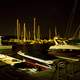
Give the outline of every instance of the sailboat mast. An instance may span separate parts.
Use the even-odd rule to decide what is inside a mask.
[[[20,33],[19,35],[20,31],[19,32],[20,28],[19,23],[20,25],[18,18],[17,20],[17,38],[19,41]]]
[[[30,31],[29,29],[29,41],[31,37]]]
[[[57,30],[55,26],[55,36],[59,36],[57,34]]]
[[[25,22],[24,25],[24,43],[26,40],[26,31]]]
[[[38,30],[37,39],[40,40],[40,26],[38,24]]]
[[[36,18],[34,18],[34,40],[36,40],[36,35],[35,28],[35,24]]]
[[[20,21],[19,23],[19,28],[18,26],[19,32],[18,31],[19,38],[20,40]]]
[[[2,42],[2,36],[0,36],[0,45],[2,45],[1,40]]]
[[[49,41],[51,38],[51,29],[49,27]]]
[[[79,31],[79,40],[80,38],[80,29]]]

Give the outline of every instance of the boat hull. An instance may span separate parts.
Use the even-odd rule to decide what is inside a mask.
[[[49,55],[54,56],[61,56],[72,57],[76,57],[80,56],[80,50],[49,50],[48,53]]]

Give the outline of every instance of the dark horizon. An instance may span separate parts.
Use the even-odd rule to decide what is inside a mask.
[[[33,25],[33,17],[36,17],[37,21],[41,27],[41,33],[45,35],[43,36],[49,36],[45,34],[48,34],[48,30],[50,26],[51,29],[53,33],[54,31],[55,26],[56,26],[59,33],[59,34],[63,36],[69,33],[72,34],[74,33],[74,29],[75,31],[79,25],[80,21],[80,5],[79,0],[53,0],[53,2],[29,2],[25,1],[27,2],[19,1],[9,1],[11,2],[4,1],[0,3],[0,34],[3,35],[7,35],[5,34],[9,35],[12,34],[12,35],[16,34],[16,19],[19,18],[21,22],[21,23],[26,22],[26,26],[27,24],[26,29],[28,25],[28,29],[30,25],[31,29]],[[65,33],[67,28],[67,31],[68,29],[67,33]],[[70,26],[71,23],[71,28]],[[69,29],[70,27],[70,31]]]

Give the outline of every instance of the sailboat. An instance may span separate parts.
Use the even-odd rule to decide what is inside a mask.
[[[80,44],[78,44],[78,45],[76,44],[75,46],[74,44],[68,44],[68,40],[64,39],[65,38],[55,37],[58,35],[55,36],[54,38],[55,45],[53,45],[49,47],[48,53],[49,55],[53,55],[53,56],[61,56],[61,57],[63,56],[63,57],[77,57],[80,56],[80,53],[79,53],[80,52]],[[56,29],[55,29],[56,30]],[[56,31],[55,32],[56,32]]]

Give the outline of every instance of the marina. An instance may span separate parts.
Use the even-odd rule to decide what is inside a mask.
[[[1,71],[3,68],[4,72],[4,75],[9,75],[6,77],[12,77],[9,79],[14,79],[16,80],[21,78],[17,75],[25,76],[24,79],[24,80],[28,79],[30,80],[34,79],[32,80],[42,79],[42,80],[46,79],[51,80],[53,79],[58,80],[57,78],[62,78],[64,80],[65,78],[66,77],[70,79],[71,78],[77,79],[73,76],[76,75],[78,79],[79,78],[80,70],[79,65],[80,67],[80,58],[79,54],[80,56],[79,50],[80,52],[80,46],[79,44],[75,45],[67,44],[63,38],[54,37],[54,39],[44,40],[26,40],[26,38],[22,38],[24,39],[22,40],[17,39],[12,42],[8,41],[8,43],[11,45],[3,45],[3,43],[0,47],[1,47],[0,62]],[[70,53],[71,53],[75,53],[76,56],[72,56]],[[6,70],[7,68],[9,72],[7,73],[5,72]],[[1,73],[2,76],[3,72],[3,70]],[[48,53],[52,51],[53,51],[52,53]],[[16,78],[13,76],[16,75]],[[69,53],[69,50],[71,52]],[[68,54],[70,55],[66,56]],[[66,74],[65,75],[65,76],[62,75]],[[28,77],[28,78],[26,77],[27,75]],[[67,53],[66,51],[67,49]],[[78,51],[78,55],[77,53]],[[73,77],[71,77],[72,75]]]
[[[28,2],[27,0],[25,1],[3,1],[3,5],[0,1],[0,80],[80,80],[80,5],[79,0],[53,0],[53,2],[46,2],[48,1],[38,2],[33,1]]]

